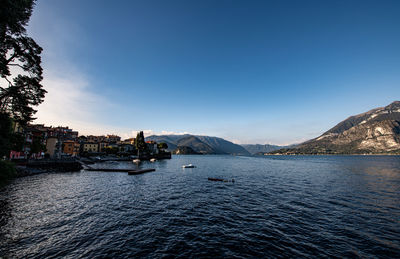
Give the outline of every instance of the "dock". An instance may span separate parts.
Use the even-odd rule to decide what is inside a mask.
[[[112,172],[128,172],[136,169],[125,169],[109,168],[95,168],[91,167],[89,168],[85,168],[86,171],[95,171]]]
[[[127,169],[107,168],[98,168],[88,167],[90,168],[85,168],[86,171],[94,171],[111,172],[126,172],[130,175],[136,175],[145,173],[150,172],[156,171],[157,170],[152,168],[146,169],[131,169],[133,168]]]

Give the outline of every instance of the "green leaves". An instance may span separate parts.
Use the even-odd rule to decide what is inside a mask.
[[[46,92],[41,84],[43,70],[41,66],[41,56],[42,48],[31,38],[26,35],[25,27],[32,12],[34,1],[24,0],[1,0],[0,25],[0,75],[3,79],[0,86],[0,112],[9,114],[16,121],[24,125],[33,119],[33,115],[36,111],[33,107],[38,105],[43,102]],[[13,75],[11,71],[19,71]]]
[[[158,148],[159,150],[168,149],[168,145],[165,143],[163,142],[158,144]]]
[[[136,149],[140,151],[143,151],[147,150],[147,145],[146,145],[144,136],[143,131],[140,131],[137,135],[135,142]]]

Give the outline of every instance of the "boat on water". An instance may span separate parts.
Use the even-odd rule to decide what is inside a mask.
[[[140,163],[142,161],[139,159],[133,159],[133,161],[131,162],[136,163]]]
[[[197,167],[192,164],[187,164],[189,165],[182,165],[182,168],[195,168]]]
[[[152,158],[151,157],[150,162],[154,162],[158,160],[156,158]]]
[[[233,182],[234,184],[235,180],[233,179],[230,180],[221,178],[208,177],[208,180],[211,181],[226,182]]]

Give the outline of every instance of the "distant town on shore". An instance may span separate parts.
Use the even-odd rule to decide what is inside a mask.
[[[182,135],[156,135],[144,137],[142,132],[135,138],[130,138],[122,140],[120,136],[114,135],[107,135],[97,136],[91,135],[83,136],[69,127],[54,127],[41,124],[30,124],[22,128],[16,123],[14,127],[14,132],[23,137],[22,150],[11,150],[9,159],[21,159],[60,158],[82,156],[115,155],[124,157],[140,155],[144,158],[149,158],[153,156],[168,157],[172,154],[220,154],[243,155],[287,155],[310,154],[400,154],[400,102],[396,101],[385,107],[378,108],[348,118],[318,137],[297,145],[288,146],[262,145],[255,144],[239,145],[218,137],[202,136],[186,134]]]
[[[14,126],[14,132],[22,137],[23,141],[21,150],[11,150],[10,155],[10,159],[24,159],[61,158],[83,156],[112,155],[124,156],[137,155],[146,155],[151,156],[169,153],[165,150],[169,147],[164,143],[159,143],[150,140],[145,142],[140,154],[138,150],[137,138],[129,138],[122,141],[120,136],[111,134],[98,136],[90,135],[79,135],[79,132],[72,129],[67,126],[61,126],[55,127],[42,124],[30,124],[25,127],[21,127],[16,124]]]

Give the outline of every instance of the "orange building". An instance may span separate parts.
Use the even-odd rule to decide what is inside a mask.
[[[64,141],[63,146],[63,153],[68,154],[72,156],[77,156],[79,153],[80,144],[74,141],[70,140],[66,141]]]

